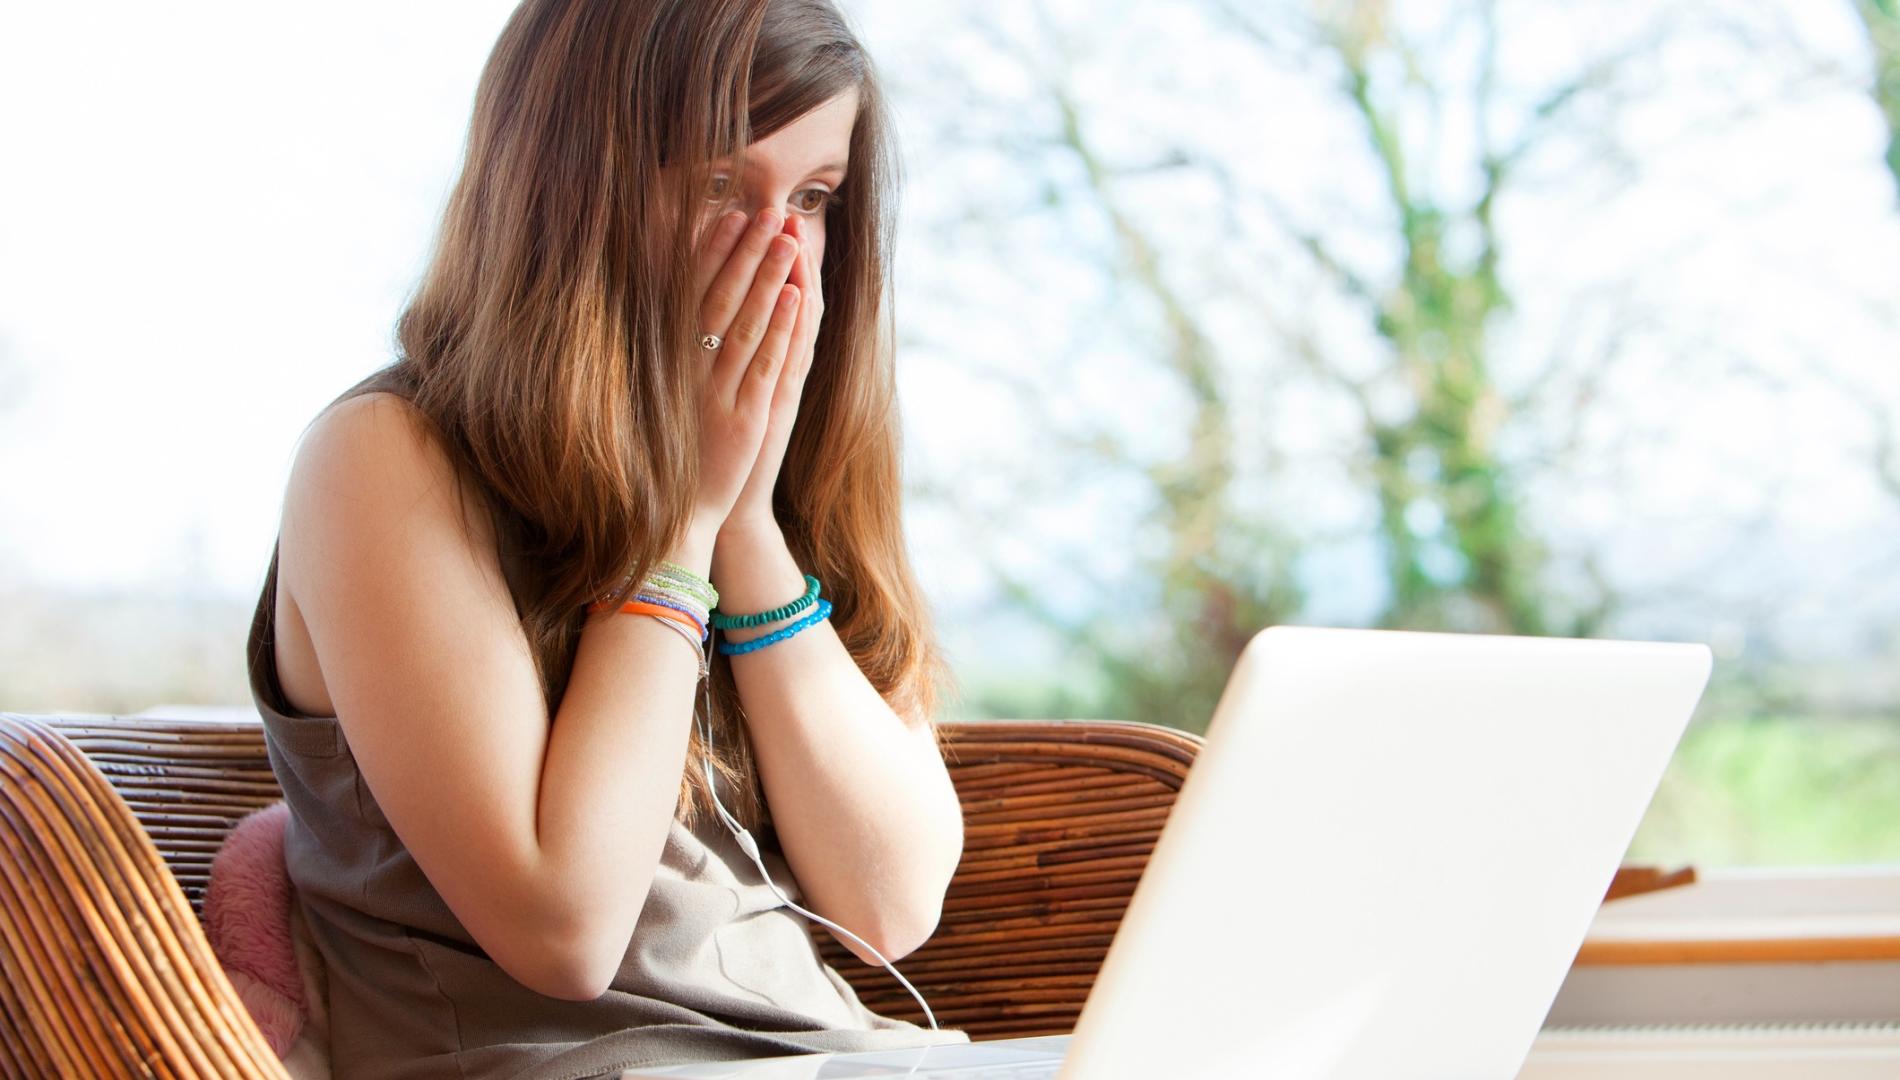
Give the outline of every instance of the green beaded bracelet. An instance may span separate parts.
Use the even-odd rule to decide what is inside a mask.
[[[816,602],[820,589],[819,579],[806,573],[803,577],[807,583],[807,590],[803,596],[792,603],[767,612],[736,616],[725,615],[715,610],[711,616],[713,627],[720,629],[741,629],[757,626],[784,618],[802,611]]]
[[[662,580],[676,582],[686,591],[703,601],[709,608],[717,604],[718,594],[711,582],[688,569],[668,560],[663,560],[660,564],[661,568],[650,575]]]
[[[657,569],[651,570],[641,587],[645,589],[659,589],[663,591],[669,585],[676,591],[692,598],[705,608],[710,609],[717,605],[718,593],[709,580],[680,565],[669,560],[662,560]],[[600,595],[595,602],[602,603],[632,581],[632,576],[629,572],[615,587]]]

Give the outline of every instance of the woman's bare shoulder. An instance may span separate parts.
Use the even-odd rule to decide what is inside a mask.
[[[394,464],[437,465],[449,462],[446,450],[419,408],[402,395],[389,391],[365,391],[333,402],[322,410],[310,424],[299,447],[299,460],[314,453],[321,458],[348,451],[371,452],[394,459]]]
[[[387,509],[396,506],[415,506],[433,493],[461,488],[463,517],[476,536],[492,537],[485,514],[471,512],[485,503],[478,487],[458,469],[436,426],[408,399],[391,391],[366,391],[329,404],[308,426],[293,462],[286,501],[287,516],[294,506],[321,507],[328,512],[348,512],[352,507]]]
[[[496,530],[482,490],[458,468],[434,425],[407,399],[396,393],[372,390],[331,403],[306,429],[291,466],[278,533],[279,587],[301,616],[307,591],[324,586],[324,578],[337,569],[345,548],[354,550],[366,543],[395,543],[478,568],[481,578],[501,580]]]

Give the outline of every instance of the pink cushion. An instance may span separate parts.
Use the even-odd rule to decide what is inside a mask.
[[[309,1013],[293,940],[291,917],[292,890],[284,859],[284,829],[289,807],[280,800],[245,816],[233,829],[214,857],[203,905],[203,920],[212,949],[251,1015],[280,1059],[288,1054]]]

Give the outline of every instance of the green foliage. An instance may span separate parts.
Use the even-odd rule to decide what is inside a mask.
[[[1705,866],[1876,863],[1900,862],[1900,724],[1876,721],[1776,716],[1768,719],[1698,722],[1686,734],[1630,850],[1633,860]]]

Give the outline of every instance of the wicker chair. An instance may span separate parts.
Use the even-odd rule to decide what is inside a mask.
[[[199,922],[211,861],[228,832],[245,815],[282,797],[265,753],[261,723],[109,716],[0,713],[0,1078],[57,1076],[283,1078],[287,1075],[220,968]],[[948,761],[966,813],[966,847],[934,937],[900,964],[944,1025],[963,1028],[975,1039],[1069,1032],[1202,739],[1162,726],[1124,721],[1009,721],[950,723]],[[922,1011],[889,973],[860,961],[822,929],[814,929],[820,952],[877,1012],[923,1022]]]

